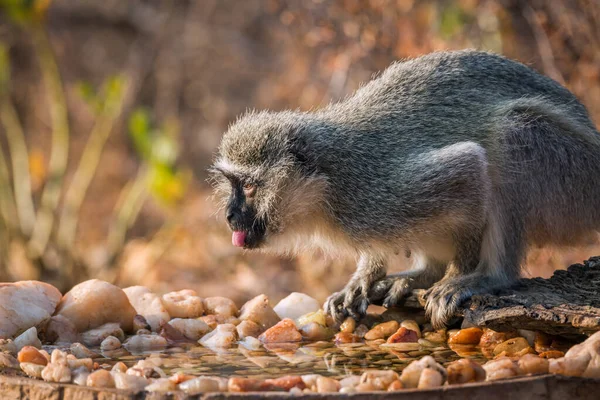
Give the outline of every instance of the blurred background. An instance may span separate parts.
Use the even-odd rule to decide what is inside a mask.
[[[0,281],[39,279],[53,283],[62,290],[93,276],[123,285],[142,284],[159,292],[187,288],[196,289],[201,296],[224,295],[240,302],[259,293],[267,293],[275,302],[292,291],[303,291],[321,300],[344,284],[355,267],[349,260],[329,259],[321,254],[306,254],[291,260],[240,251],[232,246],[226,226],[211,200],[206,171],[226,126],[247,109],[313,109],[343,97],[395,60],[444,49],[480,48],[498,52],[527,64],[570,88],[587,107],[597,124],[600,120],[600,2],[596,0],[453,0],[163,0],[0,0]],[[600,253],[600,247],[593,243],[580,249],[536,249],[528,256],[526,276],[550,276],[554,270]]]

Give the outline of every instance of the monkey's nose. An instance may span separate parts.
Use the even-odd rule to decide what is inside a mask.
[[[238,213],[232,210],[228,210],[226,216],[227,220],[230,225],[235,223],[238,218]]]

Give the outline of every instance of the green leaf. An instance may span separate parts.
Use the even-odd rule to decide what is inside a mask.
[[[152,150],[152,143],[150,131],[150,118],[148,113],[144,108],[139,108],[133,112],[129,119],[129,132],[132,138],[135,150],[143,160],[151,160]]]

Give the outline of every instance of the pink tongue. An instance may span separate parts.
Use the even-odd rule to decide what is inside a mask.
[[[232,244],[237,247],[243,247],[245,243],[246,235],[246,233],[242,231],[234,231],[232,235]]]

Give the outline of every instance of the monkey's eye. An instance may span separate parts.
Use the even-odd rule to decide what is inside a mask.
[[[245,183],[243,186],[243,190],[246,197],[251,198],[253,197],[256,191],[256,185],[251,183]]]

